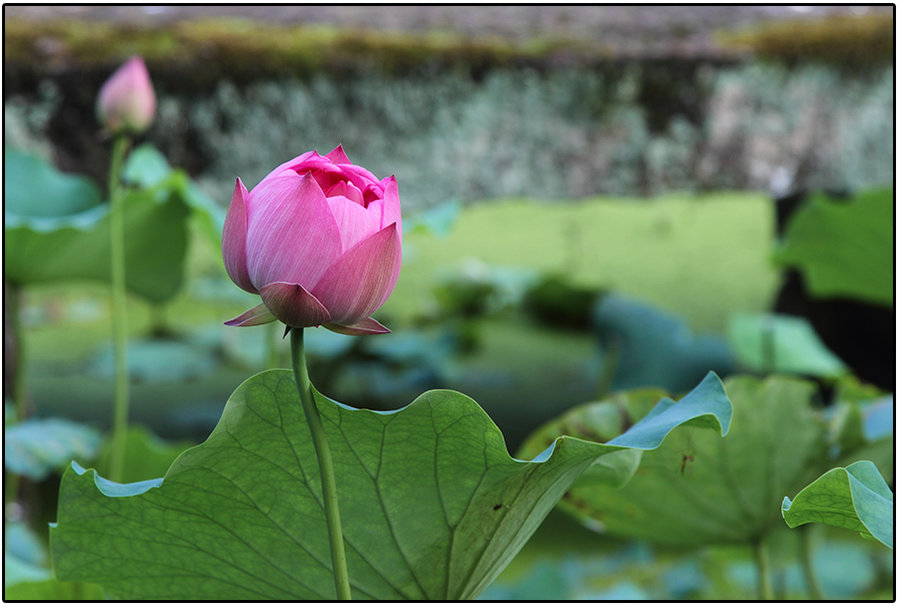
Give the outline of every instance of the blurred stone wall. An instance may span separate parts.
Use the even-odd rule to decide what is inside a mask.
[[[643,38],[654,32],[669,42],[669,52],[654,57],[652,44],[639,45],[644,54],[578,64],[505,65],[474,70],[428,66],[393,74],[363,69],[241,81],[226,78],[196,90],[162,78],[155,80],[160,99],[158,119],[146,138],[164,151],[175,165],[185,167],[215,199],[227,204],[236,175],[252,186],[272,167],[308,149],[329,150],[341,142],[351,158],[382,176],[397,174],[406,209],[423,208],[454,198],[469,201],[509,196],[529,196],[542,199],[571,199],[600,194],[640,196],[675,190],[821,188],[859,188],[893,181],[893,67],[851,71],[823,64],[782,64],[710,53],[708,26],[702,39],[697,30],[677,30],[686,13],[666,9],[644,26]],[[108,148],[93,117],[93,98],[106,72],[60,71],[41,75],[4,95],[5,144],[52,157],[61,168],[103,176]],[[759,18],[762,13],[703,11],[706,20]],[[549,27],[543,21],[568,13],[534,12],[531,28]],[[622,20],[637,13],[611,11],[606,17]],[[452,10],[444,16],[455,23],[466,15]]]

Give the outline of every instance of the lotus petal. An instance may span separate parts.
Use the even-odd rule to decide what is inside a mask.
[[[265,305],[277,319],[292,327],[303,327],[320,325],[328,322],[331,318],[330,313],[316,297],[311,294],[301,285],[284,282],[274,282],[263,286],[259,291]]]

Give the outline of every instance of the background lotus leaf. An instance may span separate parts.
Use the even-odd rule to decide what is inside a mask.
[[[89,280],[108,281],[110,272],[108,205],[103,203],[99,188],[86,178],[62,173],[43,160],[12,150],[6,150],[4,277],[7,281],[19,285],[55,282],[63,280]],[[123,171],[125,179],[143,186],[139,189],[128,189],[124,199],[127,288],[155,304],[171,299],[182,285],[189,238],[187,218],[196,215],[202,230],[212,239],[219,237],[221,211],[192,184],[183,171],[164,171],[156,152],[142,147],[131,153]]]
[[[894,512],[894,501],[893,494],[875,465],[870,461],[859,461],[844,468],[840,467],[830,470],[799,492],[793,500],[785,496],[781,507],[785,522],[792,528],[811,522],[819,522],[834,526],[855,530],[866,536],[872,536],[893,550]]]
[[[871,189],[859,193],[850,200],[834,199],[822,194],[813,195],[810,202],[799,209],[788,224],[782,245],[775,258],[779,263],[800,269],[804,273],[807,286],[812,294],[821,297],[849,297],[889,306],[893,304],[894,277],[893,229],[894,223],[894,189]]]
[[[725,380],[725,388],[734,410],[729,434],[723,439],[690,426],[677,427],[658,450],[644,452],[633,478],[620,490],[603,483],[592,482],[590,472],[578,480],[561,502],[559,507],[594,528],[602,528],[613,535],[642,539],[663,544],[693,546],[714,543],[744,543],[761,536],[778,521],[780,497],[810,480],[810,465],[824,456],[826,426],[810,406],[815,386],[810,382],[777,376],[764,380],[739,375]],[[602,402],[577,407],[541,428],[526,441],[519,456],[528,456],[544,447],[550,435],[564,434],[579,437],[603,437],[612,430],[597,421],[601,417],[608,424],[614,410],[620,423],[627,426],[642,415],[648,403],[661,393],[644,390],[613,395]]]

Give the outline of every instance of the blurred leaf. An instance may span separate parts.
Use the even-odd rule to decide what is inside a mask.
[[[871,442],[887,437],[892,436],[894,432],[894,398],[892,394],[867,403],[863,404],[862,408],[863,420],[863,432],[865,439]]]
[[[462,209],[462,203],[457,199],[451,199],[425,211],[420,212],[408,219],[404,220],[403,230],[405,235],[417,231],[425,231],[437,236],[443,237],[449,234],[456,222]]]
[[[4,601],[54,601],[87,600],[93,601],[105,599],[105,593],[99,585],[78,582],[74,583],[56,581],[50,569],[28,563],[13,555],[6,553],[4,560]]]
[[[834,377],[848,372],[843,362],[828,349],[805,318],[778,314],[735,314],[728,321],[728,337],[740,363],[758,373],[793,373],[821,377]]]
[[[783,242],[775,257],[776,261],[784,265],[798,268],[804,273],[809,291],[818,297],[849,297],[889,306],[893,304],[894,277],[894,189],[873,189],[861,192],[849,201],[836,200],[820,194],[812,197],[809,202],[798,210],[788,224]]]
[[[4,429],[4,465],[7,470],[34,480],[40,480],[52,473],[61,469],[73,459],[90,460],[95,456],[100,446],[101,434],[93,428],[63,419],[49,418],[51,419],[29,419]]]
[[[598,288],[589,288],[576,285],[567,276],[555,273],[547,273],[542,276],[525,291],[523,298],[523,308],[535,319],[549,325],[580,329],[587,329],[590,325],[592,308],[601,292]]]
[[[799,492],[793,500],[785,496],[782,506],[782,514],[786,523],[792,528],[812,521],[857,531],[864,536],[871,536],[893,550],[894,510],[893,494],[876,467],[871,461],[859,461],[846,467],[838,467],[827,472]]]
[[[109,242],[108,209],[98,188],[85,177],[66,175],[42,160],[7,149],[5,164],[7,178],[5,192],[5,278],[13,283],[28,284],[82,279],[109,281]],[[142,188],[128,190],[125,197],[126,267],[127,285],[130,291],[156,303],[170,299],[181,286],[188,242],[187,217],[192,216],[215,245],[219,246],[225,213],[194,185],[183,170],[172,170],[163,156],[150,145],[142,145],[130,153],[123,169],[124,179]]]
[[[108,205],[100,205],[76,214],[37,218],[6,214],[5,237],[5,278],[11,282],[22,285],[82,279],[108,282],[110,273]],[[159,202],[152,190],[128,192],[125,197],[126,269],[128,289],[152,302],[163,302],[172,297],[180,288],[183,277],[183,265],[188,238],[185,220],[188,210],[178,198],[170,196]]]
[[[664,544],[687,546],[730,542],[743,543],[760,536],[777,523],[778,497],[810,478],[809,464],[823,456],[825,425],[817,419],[810,405],[814,384],[784,377],[772,377],[764,381],[749,377],[733,377],[725,380],[725,392],[733,405],[733,418],[726,438],[686,425],[675,429],[658,449],[644,452],[632,479],[617,491],[606,484],[593,482],[589,471],[579,478],[561,502],[559,507],[591,527],[605,529],[609,534]],[[593,413],[603,402],[574,409],[550,424],[554,430],[576,437],[590,438],[596,430]],[[626,426],[637,418],[644,403],[638,398],[620,394],[615,401]],[[526,456],[545,445],[546,433],[543,429],[527,440],[521,454]],[[650,414],[646,420],[633,426],[631,431],[654,420]],[[666,408],[660,405],[653,411],[662,418]]]
[[[46,566],[48,558],[47,548],[36,534],[28,525],[21,521],[6,520],[4,524],[4,551],[6,556],[14,556],[18,562],[29,564],[36,567]]]
[[[830,452],[837,466],[845,467],[856,461],[864,459],[872,461],[885,477],[893,477],[895,459],[893,433],[894,424],[893,395],[876,398],[857,399],[868,394],[857,393],[853,390],[842,390],[837,399],[837,403],[828,409],[830,429],[829,440],[832,445]]]
[[[128,341],[128,374],[131,381],[184,381],[204,375],[214,370],[218,362],[216,353],[212,348],[197,344],[165,339],[143,339]],[[94,376],[112,379],[115,375],[114,352],[111,344],[107,344],[89,361],[87,371]]]
[[[125,451],[122,482],[137,482],[160,477],[164,475],[176,458],[188,448],[195,445],[191,442],[185,441],[172,442],[163,440],[143,427],[133,426],[128,428],[125,439]],[[112,451],[112,442],[111,438],[104,443],[96,460],[97,469],[102,472],[109,470]]]
[[[697,383],[711,370],[723,376],[736,370],[734,359],[725,342],[715,336],[695,336],[682,319],[643,302],[613,293],[608,293],[598,300],[593,311],[593,321],[596,333],[605,351],[604,357],[615,356],[615,372],[610,391],[616,391],[641,387],[660,387],[671,392],[685,391]]]
[[[178,196],[184,204],[190,207],[203,232],[216,246],[220,246],[222,230],[224,226],[225,210],[214,202],[190,179],[185,171],[171,167],[163,154],[148,142],[134,149],[129,155],[123,170],[123,180],[136,184],[146,189],[155,188],[159,191]]]
[[[93,181],[83,176],[64,173],[57,170],[50,164],[40,158],[9,148],[5,148],[4,167],[4,211],[7,222],[11,217],[48,218],[77,214],[99,205],[103,200],[101,190]]]
[[[328,599],[334,591],[316,461],[291,372],[280,370],[261,373],[244,382],[230,398],[219,424],[205,443],[186,452],[174,462],[164,479],[125,485],[114,484],[76,466],[66,472],[61,487],[58,523],[51,530],[51,549],[59,579],[99,581],[117,598],[171,599]],[[335,463],[352,588],[355,599],[464,599],[476,597],[514,556],[580,472],[604,455],[635,444],[657,444],[672,427],[647,427],[650,437],[635,429],[615,447],[561,437],[530,463],[509,457],[501,432],[475,402],[456,392],[432,390],[401,410],[385,413],[350,408],[315,394]],[[669,414],[676,424],[718,412],[718,408],[689,408],[681,416]]]
[[[4,556],[4,599],[11,599],[6,590],[10,587],[22,583],[31,583],[49,580],[53,578],[52,572],[48,569],[25,560],[7,551]]]

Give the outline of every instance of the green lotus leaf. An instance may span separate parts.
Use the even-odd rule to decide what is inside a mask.
[[[729,433],[724,439],[686,424],[675,428],[659,448],[642,453],[640,463],[631,479],[618,490],[608,482],[595,482],[590,471],[579,478],[560,503],[560,507],[590,527],[623,537],[641,539],[661,544],[687,546],[720,543],[744,543],[758,537],[778,522],[778,507],[782,495],[802,486],[811,476],[810,465],[824,457],[826,427],[810,406],[815,387],[811,382],[776,376],[766,380],[737,376],[725,380],[725,391],[734,408]],[[600,402],[574,408],[528,438],[519,454],[526,457],[546,446],[549,431],[590,439],[610,435],[616,416],[620,427],[629,425],[642,416],[649,402],[662,394],[647,389],[618,393]],[[629,431],[652,419],[652,413]],[[653,412],[665,409],[661,404]]]
[[[801,490],[793,500],[785,496],[781,509],[785,522],[792,528],[811,522],[818,522],[859,532],[863,535],[873,537],[893,550],[894,495],[872,461],[859,461],[850,465],[832,469]]]
[[[51,551],[58,580],[96,582],[118,599],[328,600],[336,597],[316,458],[291,372],[273,369],[246,380],[232,395],[216,428],[204,443],[181,454],[163,479],[117,485],[75,465],[65,473],[60,490],[58,521],[51,530]],[[562,436],[532,461],[515,460],[508,454],[502,434],[482,409],[468,397],[453,391],[430,391],[405,408],[386,413],[348,407],[316,394],[316,402],[332,449],[353,597],[357,599],[471,599],[479,595],[519,550],[574,480],[593,463],[626,448],[658,445],[673,427],[663,423],[637,424],[613,446]],[[719,385],[707,407],[669,405],[664,417],[673,424],[727,413],[727,400]],[[715,426],[727,426],[727,419],[719,416]]]
[[[835,200],[823,195],[813,196],[809,202],[797,211],[787,226],[783,242],[775,257],[776,261],[786,266],[797,268],[804,273],[807,287],[813,295],[821,297],[850,297],[888,306],[893,305],[894,275],[894,189],[873,189],[861,192],[850,200]]]

